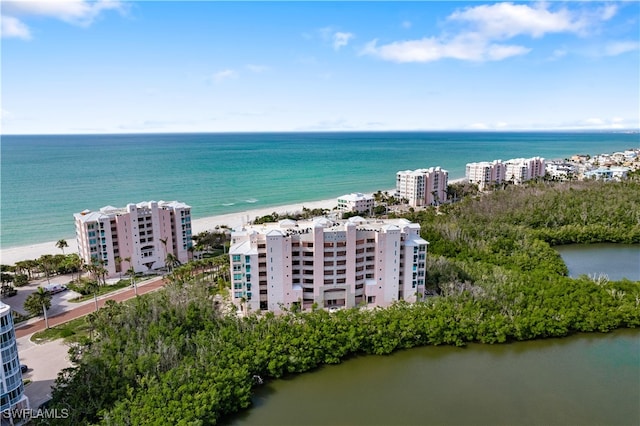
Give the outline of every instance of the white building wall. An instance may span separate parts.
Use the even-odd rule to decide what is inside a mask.
[[[0,371],[0,412],[5,412],[5,410],[20,410],[29,408],[29,401],[24,392],[24,387],[17,345],[13,320],[10,306],[0,302],[0,360],[2,364]],[[3,417],[2,424],[9,424],[11,419]]]
[[[438,204],[446,201],[448,181],[448,171],[444,170],[439,167],[432,167],[427,169],[423,169],[400,171],[396,173],[396,195],[401,198],[406,198],[411,206],[415,207]]]
[[[129,204],[124,208],[104,207],[98,212],[85,211],[75,214],[76,231],[80,257],[88,264],[98,261],[102,261],[108,276],[115,276],[118,272],[117,256],[122,260],[120,271],[125,272],[132,266],[137,273],[164,267],[167,253],[172,253],[182,263],[188,262],[188,249],[191,245],[190,207],[182,203],[174,202],[169,203],[152,201],[135,204]],[[174,223],[175,230],[172,226],[171,211],[176,212],[179,222],[184,218],[185,224]],[[166,246],[160,241],[166,239]],[[182,217],[180,211],[186,214]],[[126,261],[129,257],[131,262]]]

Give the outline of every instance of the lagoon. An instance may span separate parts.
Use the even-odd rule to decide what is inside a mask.
[[[498,345],[472,344],[464,348],[448,347],[422,347],[398,352],[389,356],[370,356],[351,359],[339,365],[329,366],[285,380],[272,382],[257,390],[252,408],[227,421],[233,425],[457,425],[469,424],[516,425],[636,425],[640,423],[640,330],[620,330],[609,334],[582,334],[562,339],[549,339]]]
[[[602,244],[574,244],[554,247],[559,253],[564,261],[569,271],[569,275],[574,278],[583,275],[597,276],[601,275],[605,275],[611,280],[620,280],[624,278],[634,281],[640,281],[640,245],[622,244],[613,244],[606,243]]]

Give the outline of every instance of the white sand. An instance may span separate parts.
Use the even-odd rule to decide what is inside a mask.
[[[255,219],[275,212],[279,214],[292,213],[301,211],[305,208],[312,209],[322,208],[330,210],[337,206],[337,197],[332,199],[280,206],[260,208],[234,213],[195,219],[192,222],[192,232],[194,235],[207,230],[213,230],[217,226],[225,225],[230,227],[235,228]],[[35,259],[45,254],[60,254],[63,252],[56,247],[56,241],[4,249],[0,250],[0,264],[13,265],[16,261]],[[68,246],[65,250],[66,254],[78,252],[78,246],[74,236],[66,239]]]
[[[303,208],[312,209],[322,208],[331,210],[337,206],[337,197],[331,199],[272,207],[259,208],[240,212],[208,217],[192,220],[192,232],[194,235],[207,230],[212,230],[219,226],[225,225],[232,228],[236,228],[255,219],[275,212],[279,214],[301,212]],[[43,243],[4,249],[0,249],[0,264],[11,265],[18,261],[36,259],[45,254],[62,254],[61,250],[56,247],[56,241],[52,241]],[[66,239],[68,246],[65,250],[66,254],[79,252],[75,237],[70,237]],[[448,181],[451,184],[464,181],[466,179],[456,179]],[[387,190],[390,194],[395,193],[395,188]]]

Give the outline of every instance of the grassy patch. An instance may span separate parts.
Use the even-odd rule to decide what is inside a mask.
[[[36,343],[42,343],[63,338],[66,342],[77,342],[84,338],[89,336],[90,330],[90,325],[86,319],[86,317],[81,317],[60,325],[33,334],[30,340]]]
[[[103,285],[99,287],[97,294],[99,296],[106,294],[108,294],[120,289],[125,288],[131,285],[129,280],[121,280],[115,284],[107,285]],[[94,297],[94,293],[86,295],[81,296],[68,300],[75,303],[93,299]]]

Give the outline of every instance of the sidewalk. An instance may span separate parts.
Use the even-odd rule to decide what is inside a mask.
[[[48,317],[49,327],[53,327],[86,315],[96,310],[93,298],[86,301],[78,303],[78,306],[53,316]],[[17,324],[15,328],[16,338],[20,338],[45,329],[45,322],[43,318],[33,318],[23,323]],[[121,289],[109,294],[98,297],[98,308],[104,307],[106,300],[113,300],[117,302],[121,302],[135,297],[135,290],[132,288]],[[156,290],[166,285],[167,281],[162,277],[156,277],[151,279],[137,284],[138,291],[138,295],[145,294]]]
[[[32,334],[45,329],[44,319],[38,317],[17,325],[15,331],[19,355],[21,364],[26,364],[30,369],[23,374],[23,379],[32,381],[25,387],[25,394],[29,399],[32,408],[37,408],[43,403],[51,398],[51,389],[60,371],[72,365],[68,357],[69,347],[60,339],[39,344],[30,341]],[[78,303],[77,306],[49,318],[49,326],[52,327],[83,316],[95,311],[95,303],[93,299]],[[98,308],[104,307],[106,300],[124,301],[135,297],[135,290],[131,288],[124,288],[98,298]],[[149,293],[162,287],[168,283],[163,277],[155,277],[137,284],[139,295]]]

